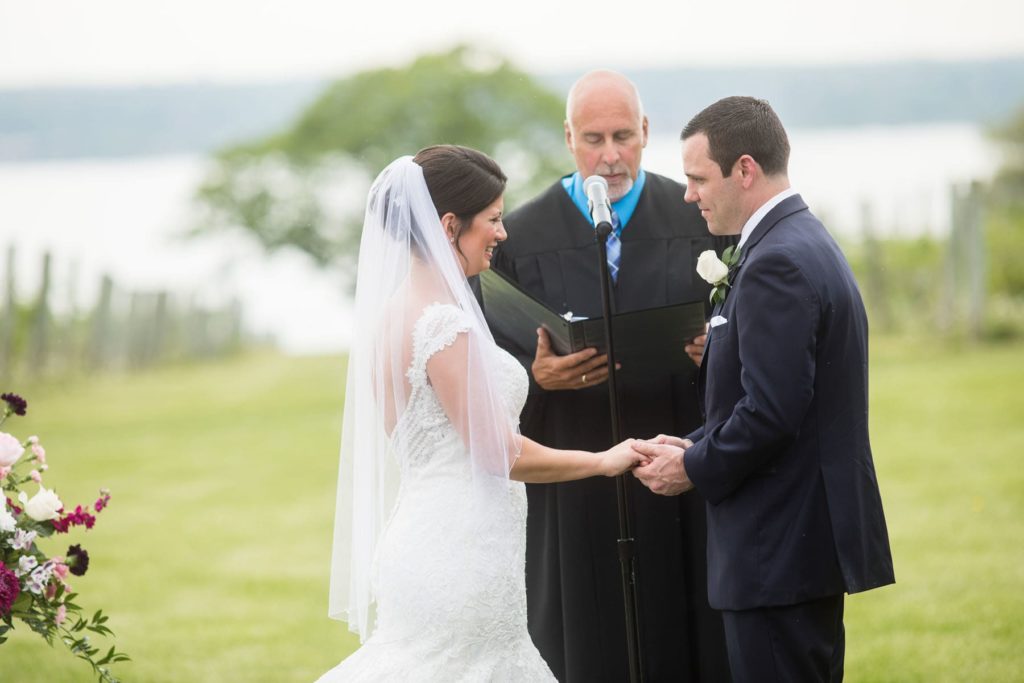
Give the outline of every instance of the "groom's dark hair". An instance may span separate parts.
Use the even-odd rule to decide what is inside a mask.
[[[710,158],[718,164],[724,177],[728,177],[736,161],[744,154],[748,154],[759,164],[766,175],[786,174],[791,147],[781,121],[767,101],[747,96],[734,96],[724,98],[707,107],[691,119],[682,130],[681,140],[685,140],[699,133],[704,133],[708,139]]]

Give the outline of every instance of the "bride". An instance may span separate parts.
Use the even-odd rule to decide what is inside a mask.
[[[518,434],[518,416],[528,393],[528,378],[522,365],[495,345],[466,278],[489,268],[493,249],[507,237],[502,222],[504,175],[492,158],[468,148],[442,144],[396,160],[381,172],[370,189],[360,249],[355,308],[357,323],[349,361],[328,613],[359,634],[364,645],[319,681],[555,681],[527,633],[524,570],[526,499],[523,482],[565,481],[598,475],[616,476],[643,461],[627,442],[601,453],[549,449]]]

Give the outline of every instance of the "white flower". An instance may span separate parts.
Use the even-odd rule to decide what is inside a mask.
[[[53,572],[53,568],[52,563],[48,562],[33,570],[29,578],[29,582],[37,584],[40,588],[40,590],[31,592],[40,593],[42,588],[49,582]]]
[[[24,448],[16,438],[9,434],[0,431],[0,467],[10,466],[17,462],[24,452]]]
[[[45,589],[46,581],[48,581],[48,577],[44,578],[42,574],[38,570],[31,574],[25,583],[25,588],[30,592],[37,595],[41,595]]]
[[[27,555],[19,558],[18,568],[14,573],[20,577],[28,574],[39,565],[35,556]]]
[[[37,531],[27,531],[19,528],[15,533],[14,537],[7,542],[14,550],[24,550],[29,548],[34,541],[37,535]]]
[[[0,506],[0,531],[10,533],[15,531],[16,527],[16,522],[14,516],[8,509],[6,502],[6,498],[5,497]]]
[[[23,492],[19,495],[19,501],[23,504],[26,514],[36,521],[43,521],[55,519],[59,516],[59,511],[63,508],[63,504],[54,492],[41,486],[39,490],[31,499],[27,499],[27,495]]]
[[[718,284],[727,278],[729,270],[727,265],[719,258],[714,250],[706,250],[699,255],[696,268],[698,274],[707,282],[713,285]]]

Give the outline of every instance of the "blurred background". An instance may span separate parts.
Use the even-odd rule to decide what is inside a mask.
[[[103,608],[132,662],[117,668],[126,681],[311,681],[356,646],[342,624],[326,619],[327,576],[353,270],[366,189],[389,160],[438,141],[471,145],[491,153],[510,175],[507,209],[574,169],[563,140],[564,96],[575,78],[594,67],[616,68],[637,82],[652,128],[643,166],[682,181],[679,133],[688,118],[720,96],[746,93],[770,100],[792,136],[791,181],[841,243],[859,278],[872,324],[872,437],[896,560],[897,585],[848,600],[848,681],[1021,680],[1024,617],[1024,417],[1024,5],[1008,0],[956,4],[871,0],[844,7],[819,2],[560,6],[528,0],[503,8],[450,0],[409,7],[304,0],[136,2],[108,0],[25,3],[0,0],[0,385],[29,399],[29,416],[3,426],[21,439],[38,432],[52,465],[44,480],[66,501],[89,501],[102,485],[114,490],[111,507],[79,541],[91,548],[92,570],[75,584],[85,609]],[[0,681],[90,680],[89,668],[20,627],[0,650]]]

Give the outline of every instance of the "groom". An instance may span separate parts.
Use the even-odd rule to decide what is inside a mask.
[[[729,97],[712,104],[692,119],[683,130],[683,164],[688,183],[685,201],[697,204],[713,235],[740,235],[738,260],[718,285],[726,299],[715,307],[699,377],[705,425],[684,439],[662,436],[634,447],[654,460],[634,474],[655,493],[673,496],[695,487],[707,501],[709,599],[712,607],[722,610],[731,671],[735,681],[841,681],[845,644],[843,622],[844,596],[894,582],[887,531],[869,443],[867,320],[855,279],[840,249],[789,184],[787,169],[790,147],[784,127],[767,102],[747,97]]]

